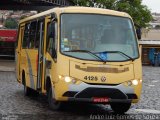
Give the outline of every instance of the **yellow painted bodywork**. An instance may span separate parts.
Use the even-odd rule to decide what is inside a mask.
[[[63,8],[55,8],[41,13],[36,15],[32,16],[20,21],[20,26],[24,26],[25,23],[34,19],[36,19],[40,17],[45,16],[45,23],[44,46],[44,50],[43,48],[45,58],[46,60],[50,60],[52,63],[52,67],[46,71],[47,70],[43,68],[42,80],[42,88],[40,92],[44,93],[45,95],[46,91],[45,86],[45,81],[48,76],[51,80],[51,83],[54,89],[55,95],[56,100],[60,101],[64,101],[68,100],[68,98],[63,96],[64,93],[69,90],[69,85],[73,83],[66,83],[62,77],[60,80],[59,76],[68,76],[72,77],[76,80],[78,85],[82,82],[90,83],[107,84],[119,84],[124,83],[130,80],[139,79],[137,80],[142,80],[142,72],[141,59],[140,57],[134,61],[118,62],[108,62],[104,64],[103,62],[91,61],[82,60],[62,55],[59,50],[60,40],[60,15],[63,13],[85,13],[98,14],[111,15],[131,18],[128,14],[111,10],[101,9],[97,8],[79,7],[65,7]],[[37,77],[36,58],[38,54],[38,50],[33,49],[29,50],[25,49],[22,49],[21,44],[21,42],[18,42],[18,46],[16,50],[20,52],[19,62],[16,63],[20,65],[19,70],[17,66],[17,72],[20,71],[20,74],[17,74],[17,78],[20,83],[22,82],[22,71],[24,71],[26,76],[26,85],[31,88],[31,74],[33,77],[34,88],[32,85],[32,88],[36,90],[37,82]],[[46,52],[46,31],[47,23],[51,20],[49,19],[51,14],[51,13],[55,13],[57,17],[57,22],[58,34],[56,39],[57,43],[57,57],[56,61],[51,57],[49,53]],[[81,68],[94,67],[98,67],[98,69],[109,68],[115,68],[118,70],[123,70],[124,68],[128,68],[128,71],[120,73],[116,73],[112,72],[108,73],[100,72],[92,72],[82,71],[75,68],[75,65],[77,65]],[[138,97],[138,99],[131,102],[135,103],[139,101],[142,87],[142,83],[140,83],[136,86],[132,86],[130,87],[134,88],[134,92]],[[86,81],[83,77],[87,75],[92,76],[98,76],[98,81]],[[102,76],[105,76],[107,79],[105,83],[100,80]],[[30,59],[31,63],[31,68],[29,66],[28,59]],[[19,37],[18,41],[22,41],[22,37]],[[18,33],[23,36],[22,30]],[[32,75],[29,70],[32,69]]]
[[[37,70],[36,66],[37,68],[36,62],[37,58],[36,58],[38,54],[38,50],[30,49],[22,49],[21,54],[22,54],[21,57],[21,71],[25,70],[23,71],[25,71],[26,83],[27,86],[32,88],[35,89],[36,89],[37,79]],[[29,77],[32,76],[34,85],[32,87],[30,86],[31,84],[32,79]],[[30,58],[31,66],[29,64],[28,58],[29,60]]]

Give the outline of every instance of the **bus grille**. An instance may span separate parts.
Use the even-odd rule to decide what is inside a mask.
[[[87,88],[83,90],[83,91],[76,95],[76,98],[85,98],[100,97],[107,97],[113,99],[127,99],[127,96],[119,90],[118,89],[108,88]]]

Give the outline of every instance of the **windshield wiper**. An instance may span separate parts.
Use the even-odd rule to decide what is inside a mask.
[[[129,60],[135,61],[134,60],[134,59],[126,54],[120,51],[105,51],[101,52],[98,52],[95,54],[100,53],[119,53],[129,58]]]
[[[62,51],[65,52],[81,52],[88,53],[94,56],[103,62],[105,62],[105,63],[107,62],[94,53],[90,51],[86,50],[70,50],[68,51]]]

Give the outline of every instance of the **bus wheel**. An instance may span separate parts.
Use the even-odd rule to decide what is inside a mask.
[[[32,93],[32,89],[28,87],[25,85],[24,86],[24,95],[26,96],[30,96]]]
[[[49,106],[51,110],[61,110],[62,108],[62,102],[58,101],[56,101],[54,97],[54,92],[52,95],[52,88],[51,86],[49,90],[48,93],[49,91],[48,96],[48,100]]]
[[[131,103],[112,103],[110,104],[112,109],[115,113],[122,114],[123,114],[128,111],[131,105]]]
[[[27,96],[38,97],[39,93],[37,91],[26,86],[26,82],[24,77],[23,78],[24,91],[24,95]]]
[[[22,82],[24,86],[24,95],[26,96],[30,96],[32,92],[31,88],[27,87],[26,84],[25,73],[23,71],[22,78]]]

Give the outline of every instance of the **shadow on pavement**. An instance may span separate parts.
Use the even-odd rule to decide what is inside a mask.
[[[42,104],[47,111],[50,111],[48,115],[47,112],[43,114],[33,115],[34,117],[41,118],[50,119],[48,120],[55,118],[56,115],[56,120],[69,120],[74,118],[76,120],[76,119],[81,120],[81,119],[96,120],[120,120],[118,119],[125,120],[136,120],[134,116],[132,115],[127,114],[121,115],[116,114],[109,108],[111,107],[104,107],[104,105],[100,105],[87,103],[73,102],[66,103],[64,107],[61,111],[53,111],[49,109],[49,106],[47,101],[47,97],[43,95],[39,95],[38,97],[35,97],[31,96],[26,98],[30,98],[29,99],[39,103]]]

